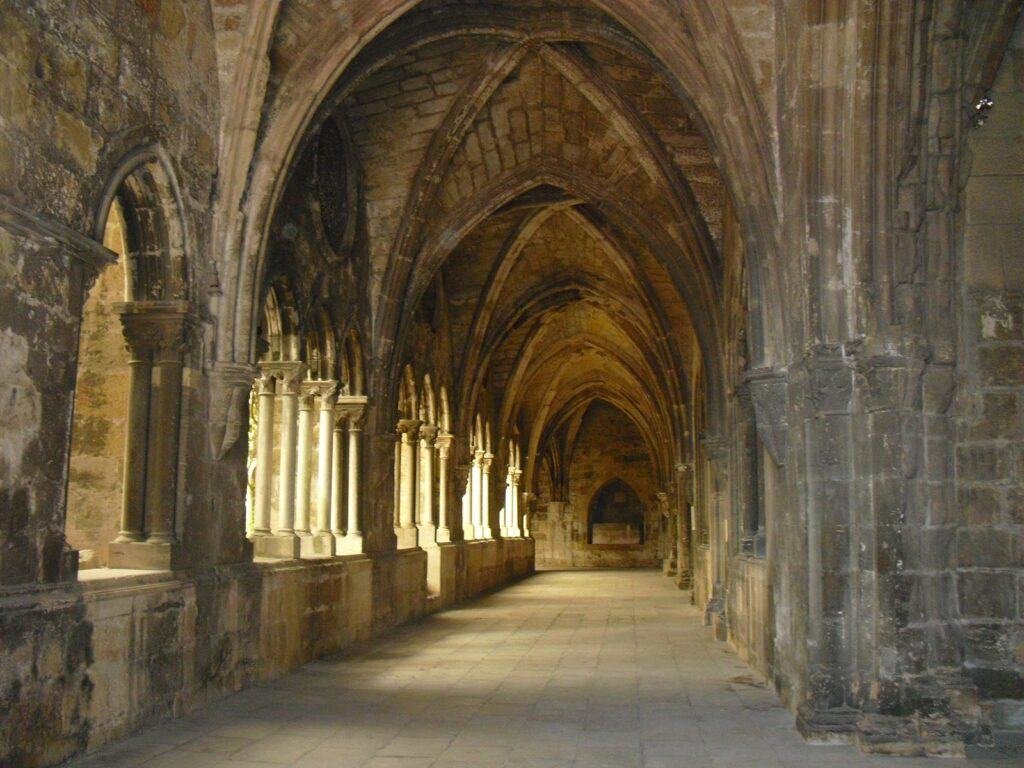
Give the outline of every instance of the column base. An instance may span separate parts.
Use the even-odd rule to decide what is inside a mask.
[[[108,544],[108,567],[118,569],[161,570],[174,570],[181,567],[181,549],[178,543],[163,543],[139,541],[120,542],[116,541]]]
[[[295,559],[299,558],[301,550],[300,537],[294,534],[271,534],[267,535],[257,535],[253,537],[254,555],[260,557],[267,557],[283,559]]]
[[[494,539],[493,534],[491,529],[488,525],[479,530],[477,538],[482,539]]]
[[[436,537],[437,529],[435,525],[431,524],[421,524],[417,526],[417,538],[420,547],[431,547],[436,546]]]
[[[334,536],[328,532],[319,532],[317,533],[306,533],[298,535],[300,546],[300,557],[310,559],[328,558],[333,556],[335,552],[335,543]]]
[[[361,533],[352,533],[343,535],[335,534],[334,539],[334,549],[335,555],[347,555],[362,554],[364,551],[364,540]]]
[[[445,543],[450,543],[453,541],[452,530],[446,527],[440,527],[436,529],[435,540],[438,544]]]
[[[406,549],[413,549],[418,547],[418,530],[414,527],[402,527],[395,530],[397,541],[397,547],[399,550]]]

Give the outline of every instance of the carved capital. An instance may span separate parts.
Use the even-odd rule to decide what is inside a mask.
[[[315,394],[319,399],[319,406],[321,411],[334,411],[336,404],[336,400],[338,388],[338,382],[333,380],[314,380],[306,383],[314,390]]]
[[[367,403],[367,398],[364,396],[357,396],[346,394],[343,387],[341,391],[336,398],[336,417],[340,420],[347,420],[350,429],[356,430],[361,429]]]
[[[419,436],[421,443],[424,447],[433,447],[438,433],[438,427],[431,425],[422,425],[419,429]]]
[[[446,460],[449,458],[451,445],[454,439],[454,436],[447,432],[441,431],[435,438],[434,445],[438,452],[440,458]]]
[[[396,432],[401,438],[403,444],[414,442],[422,422],[417,419],[400,419],[396,428]]]
[[[186,345],[187,335],[192,325],[192,319],[187,302],[181,301],[135,301],[114,303],[114,308],[120,317],[127,350],[136,359],[155,359],[159,362],[179,360]]]
[[[788,386],[788,375],[784,372],[769,368],[761,368],[748,371],[745,375],[745,383],[751,397],[758,436],[777,465],[785,466],[788,454],[788,413],[789,409]]]
[[[490,452],[485,452],[481,458],[481,461],[480,461],[482,469],[485,474],[489,474],[494,457]]]
[[[277,388],[278,394],[287,395],[300,395],[306,370],[306,364],[300,361],[264,361],[259,364],[260,370],[266,375],[276,378],[281,383]]]

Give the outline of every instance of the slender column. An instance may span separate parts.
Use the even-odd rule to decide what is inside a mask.
[[[279,473],[279,491],[278,496],[279,504],[277,533],[287,534],[294,533],[296,468],[296,444],[297,440],[296,427],[301,373],[293,370],[292,375],[282,377],[279,398],[281,405],[281,439]]]
[[[418,420],[402,420],[400,427],[401,440],[400,447],[400,466],[401,476],[399,517],[400,527],[404,529],[414,528],[415,522],[416,440],[420,424]]]
[[[297,473],[296,478],[295,533],[310,534],[310,513],[312,466],[313,412],[316,391],[312,382],[301,383],[298,399]]]
[[[145,526],[147,534],[146,541],[155,544],[168,544],[174,541],[179,429],[180,422],[183,356],[185,344],[185,313],[169,312],[159,320],[160,340],[154,356],[154,375],[151,383],[150,416],[149,444],[147,453]]]
[[[329,528],[335,532],[340,532],[340,512],[332,504],[332,493],[334,481],[336,456],[335,420],[336,382],[327,381],[320,384],[318,418],[316,509],[318,527],[322,530]]]
[[[348,493],[347,520],[346,535],[351,538],[359,538],[362,534],[359,519],[360,494],[359,496],[360,481],[361,417],[363,413],[361,411],[349,415]]]
[[[503,538],[509,536],[509,516],[512,511],[512,467],[509,467],[505,475],[505,502],[502,506],[501,512],[498,515],[498,530]]]
[[[254,510],[254,535],[268,535],[271,530],[271,507],[273,472],[274,420],[276,393],[275,388],[276,377],[264,372],[257,381],[258,409],[256,468]]]
[[[122,315],[123,331],[129,356],[128,422],[126,431],[123,488],[121,516],[121,529],[116,541],[120,543],[143,541],[143,529],[146,481],[146,450],[152,370],[152,339],[131,322],[131,315]]]
[[[519,487],[522,475],[522,470],[516,468],[512,474],[512,489],[511,498],[512,506],[509,518],[509,535],[513,537],[521,537],[519,509],[520,499]]]
[[[473,539],[483,538],[482,509],[482,497],[481,493],[483,485],[482,478],[482,463],[485,452],[481,449],[474,451],[470,479],[470,517]]]
[[[343,518],[345,511],[344,482],[345,458],[345,414],[336,407],[331,415],[331,445],[330,508],[330,514],[332,531],[336,536],[343,535]]]
[[[431,425],[424,425],[419,428],[419,505],[417,522],[420,533],[419,541],[421,545],[425,543],[434,544],[435,525],[434,518],[434,446],[438,428]]]
[[[438,525],[436,535],[436,541],[440,543],[451,542],[452,538],[448,521],[449,487],[449,468],[450,448],[453,437],[447,433],[440,433],[435,440],[435,444],[438,455],[437,459],[438,473]]]
[[[678,537],[676,545],[677,559],[677,584],[680,589],[692,589],[692,573],[690,508],[692,496],[693,470],[693,464],[686,463],[677,465],[677,479],[676,484],[677,496],[676,501],[677,533]]]
[[[491,527],[490,510],[490,473],[493,460],[493,455],[485,452],[481,465],[482,478],[481,487],[481,508],[482,530],[482,538],[493,538]]]

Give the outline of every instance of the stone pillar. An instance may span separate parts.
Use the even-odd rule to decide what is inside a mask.
[[[121,531],[114,543],[138,542],[144,539],[143,529],[145,502],[146,455],[153,348],[154,339],[135,323],[130,321],[130,315],[122,315],[123,328],[129,360],[129,387],[127,420],[125,439],[125,452],[121,518]]]
[[[347,424],[347,443],[348,441],[346,496],[344,500],[344,512],[342,512],[342,499],[339,494],[338,521],[344,516],[344,535],[340,536],[336,529],[335,534],[335,550],[337,554],[358,554],[364,551],[364,539],[359,517],[360,503],[362,428],[362,421],[367,401],[366,397],[344,395],[337,398],[337,412],[340,416],[338,425]],[[337,450],[342,451],[342,433],[338,431],[339,441],[336,446]]]
[[[263,372],[257,382],[258,410],[256,467],[254,509],[254,536],[270,535],[271,530],[271,511],[273,472],[273,452],[275,427],[276,377]]]
[[[488,452],[483,455],[481,463],[481,508],[480,513],[482,525],[481,537],[486,539],[493,538],[491,526],[490,501],[490,478],[491,468],[494,456]]]
[[[418,535],[418,541],[420,546],[435,544],[436,526],[434,518],[434,460],[435,442],[438,430],[437,426],[425,425],[419,428],[419,471],[418,475],[419,495],[419,506],[417,523]]]
[[[676,465],[676,476],[674,506],[672,515],[676,522],[677,539],[675,543],[676,555],[676,582],[679,589],[688,590],[692,588],[693,573],[692,569],[691,529],[689,509],[692,497],[693,465],[681,463]]]
[[[461,503],[460,514],[458,518],[458,524],[460,535],[456,540],[466,541],[475,538],[475,532],[473,522],[473,509],[475,502],[475,494],[473,480],[473,455],[470,451],[470,461],[466,463],[459,463],[455,465],[453,473],[456,490],[462,489],[460,499]]]
[[[509,516],[509,531],[508,535],[512,537],[522,537],[522,532],[520,522],[520,495],[519,488],[523,472],[517,468],[512,471],[512,486],[511,501],[512,507]]]
[[[310,525],[313,435],[313,411],[317,392],[313,382],[306,381],[301,383],[298,401],[298,417],[295,516],[295,533],[301,536],[309,536],[311,529]]]
[[[306,366],[300,361],[272,361],[261,364],[261,368],[277,377],[277,398],[281,410],[278,479],[278,519],[272,535],[254,537],[255,555],[288,559],[300,557],[300,538],[295,534],[296,490],[297,428],[299,401]]]
[[[116,306],[126,330],[126,337],[132,337],[151,350],[152,365],[147,376],[139,370],[139,378],[132,383],[127,449],[135,452],[126,463],[126,470],[134,472],[145,462],[140,481],[131,483],[132,504],[137,504],[140,491],[144,489],[142,504],[133,510],[129,540],[112,542],[108,549],[110,567],[122,568],[169,569],[176,566],[178,547],[176,536],[177,485],[183,358],[190,316],[187,303],[182,301],[138,301],[122,303]],[[148,412],[142,417],[143,400],[148,400]],[[149,385],[147,398],[143,391],[146,377]],[[145,537],[141,543],[134,535],[140,533]],[[141,511],[141,531],[138,526]]]
[[[329,528],[333,534],[341,531],[340,509],[332,504],[335,475],[340,473],[339,461],[342,457],[337,454],[336,423],[335,413],[337,383],[333,381],[322,381],[319,395],[317,464],[316,509],[318,526],[325,530]]]
[[[183,312],[173,312],[160,320],[160,340],[155,352],[150,403],[150,425],[147,458],[146,484],[147,488],[146,513],[147,542],[169,546],[175,539],[175,519],[181,400],[181,385],[185,339],[185,316]]]
[[[300,398],[300,427],[299,484],[297,512],[297,527],[303,500],[306,499],[307,519],[309,515],[309,485],[312,466],[312,455],[307,457],[304,477],[302,450],[303,444],[302,426],[305,406],[304,401],[308,392],[311,399],[308,408],[308,420],[312,434],[313,408],[313,399],[319,399],[318,418],[317,455],[316,520],[308,521],[310,529],[305,532],[299,531],[301,539],[301,556],[306,557],[328,557],[334,554],[335,548],[332,527],[332,487],[334,480],[333,464],[334,460],[334,420],[336,381],[308,381],[303,383],[303,394]],[[311,452],[312,440],[311,433],[307,439]],[[302,486],[303,479],[307,485],[304,493]]]
[[[279,453],[279,487],[278,494],[279,506],[276,534],[294,534],[296,479],[298,402],[301,389],[301,382],[298,376],[285,376],[281,379],[281,388],[278,394],[281,413],[281,443]]]
[[[417,547],[415,518],[416,498],[416,472],[417,438],[421,422],[414,419],[403,419],[399,423],[397,432],[400,436],[399,451],[399,526],[397,532],[399,550]]]
[[[439,543],[452,542],[452,533],[449,527],[449,469],[450,449],[453,438],[450,434],[443,432],[435,438],[435,447],[437,451],[438,479],[438,521],[435,541]]]
[[[708,495],[709,530],[711,537],[709,552],[713,579],[712,592],[705,607],[704,623],[713,627],[716,639],[725,640],[727,635],[726,591],[727,587],[729,512],[726,502],[728,495],[728,469],[727,464],[728,450],[723,440],[717,436],[707,436],[702,440],[709,465],[711,485]]]
[[[507,469],[504,499],[504,503],[499,515],[499,532],[501,537],[509,537],[511,527],[510,520],[512,512],[513,499],[514,495],[513,482],[513,468],[510,464]]]
[[[678,537],[675,528],[677,524],[677,518],[673,514],[669,501],[670,495],[668,491],[661,491],[656,494],[659,504],[659,511],[664,522],[663,527],[663,533],[664,539],[661,543],[662,561],[662,570],[664,575],[674,577],[677,573],[677,548]]]

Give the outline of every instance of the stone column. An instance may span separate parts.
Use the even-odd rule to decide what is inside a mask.
[[[147,492],[146,503],[146,516],[147,542],[162,545],[170,545],[175,539],[175,517],[181,401],[181,387],[186,317],[183,312],[169,312],[158,321],[161,332],[159,344],[155,352],[150,407],[150,424],[146,479]]]
[[[278,519],[272,535],[254,537],[255,555],[290,559],[299,557],[301,553],[299,537],[295,535],[297,435],[299,400],[302,389],[302,379],[305,373],[305,364],[299,361],[272,361],[261,364],[261,368],[277,377],[277,399],[281,409],[278,479]]]
[[[499,515],[499,533],[501,537],[510,537],[510,519],[512,512],[512,506],[514,493],[512,480],[513,468],[510,464],[507,469],[504,499],[504,503]]]
[[[669,502],[669,492],[660,490],[656,495],[659,505],[659,510],[663,523],[662,527],[663,539],[660,546],[662,559],[662,571],[665,576],[676,576],[676,555],[677,535],[675,530],[676,520],[672,513]]]
[[[481,466],[481,511],[482,529],[481,538],[493,538],[490,515],[490,473],[494,456],[488,452],[483,455]]]
[[[132,383],[126,452],[131,451],[125,469],[135,474],[144,463],[145,469],[131,482],[126,483],[125,493],[131,495],[133,505],[128,540],[111,542],[108,549],[110,567],[124,568],[168,569],[173,567],[177,552],[176,531],[177,484],[183,360],[190,315],[185,301],[135,301],[116,305],[127,334],[150,350],[152,361],[148,374],[142,372],[145,362],[132,371],[139,373]],[[144,542],[139,541],[135,534],[144,535]],[[148,393],[143,389],[148,378]]]
[[[281,380],[281,387],[278,394],[281,408],[281,444],[279,454],[279,484],[278,497],[279,501],[277,534],[294,534],[296,482],[298,400],[301,389],[300,377],[296,375],[284,375]]]
[[[681,463],[676,466],[676,491],[674,516],[676,520],[677,536],[676,546],[677,566],[676,570],[678,587],[683,590],[688,590],[692,588],[692,569],[690,507],[692,497],[693,465],[688,463]]]
[[[332,505],[332,492],[335,479],[335,467],[340,457],[336,455],[337,441],[335,436],[336,424],[335,416],[337,383],[333,381],[322,381],[319,396],[317,465],[316,508],[319,527],[336,533],[341,531],[340,510]]]
[[[333,464],[334,458],[335,403],[336,381],[308,381],[303,384],[303,398],[308,390],[319,402],[318,414],[316,508],[316,516],[310,525],[310,531],[301,538],[301,553],[303,557],[330,557],[335,551],[332,529],[332,487],[334,480]],[[303,478],[302,457],[300,449],[299,465],[300,488],[299,493],[300,509],[303,497],[300,483]],[[307,486],[309,481],[308,476],[312,468],[312,456],[307,461]],[[302,399],[300,399],[300,432],[302,424]],[[310,403],[308,418],[311,426],[313,417]],[[300,448],[302,444],[302,437],[300,433]],[[308,487],[305,498],[309,498]]]
[[[470,507],[470,521],[473,539],[483,539],[482,508],[482,465],[484,454],[483,449],[477,449],[473,454],[469,483]]]
[[[707,511],[711,541],[708,552],[711,559],[711,569],[713,578],[712,593],[705,607],[705,624],[713,627],[716,639],[725,640],[727,636],[726,592],[728,561],[728,528],[730,513],[727,503],[728,495],[728,449],[723,439],[714,435],[708,435],[702,439],[708,463],[710,479]]]
[[[434,458],[435,442],[438,430],[437,426],[425,425],[419,428],[419,471],[418,475],[419,495],[419,506],[417,523],[418,533],[418,541],[420,546],[435,544],[436,526],[434,519]]]
[[[470,463],[456,463],[452,471],[454,484],[457,492],[459,492],[460,508],[457,520],[458,534],[455,540],[467,541],[474,539],[473,516],[473,509],[475,494],[473,487],[473,473],[472,452],[470,452]]]
[[[359,518],[360,502],[361,465],[360,456],[362,445],[362,421],[367,400],[362,396],[345,396],[338,398],[339,408],[344,415],[348,426],[347,502],[346,509],[347,515],[344,538],[341,542],[336,541],[336,552],[346,554],[355,554],[363,552],[363,534]]]
[[[414,419],[404,419],[399,422],[398,431],[400,437],[399,460],[399,510],[398,549],[416,548],[417,542],[415,519],[416,495],[416,470],[417,438],[421,422]]]
[[[256,467],[254,509],[254,536],[270,535],[271,530],[271,511],[273,472],[273,454],[275,423],[276,378],[264,371],[257,381],[258,411]]]
[[[449,469],[450,449],[453,438],[450,434],[443,432],[435,438],[435,445],[438,455],[438,522],[435,540],[439,543],[452,542],[452,533],[449,527]]]
[[[143,529],[145,502],[146,455],[153,348],[155,340],[137,323],[132,322],[132,315],[123,314],[121,319],[129,358],[129,387],[127,420],[125,439],[125,454],[120,533],[114,543],[138,542],[144,539]]]
[[[517,468],[512,471],[512,490],[511,497],[512,507],[509,516],[509,536],[514,537],[521,537],[520,516],[519,510],[520,504],[520,494],[519,489],[523,471]]]
[[[306,381],[301,383],[298,404],[297,465],[295,511],[295,533],[301,536],[309,536],[311,532],[310,522],[313,436],[313,412],[317,391],[314,382]]]
[[[330,515],[332,522],[332,531],[335,537],[337,546],[339,538],[344,536],[345,498],[345,446],[346,442],[345,427],[346,417],[344,411],[340,407],[335,406],[332,416],[331,436],[332,448],[330,487]]]

